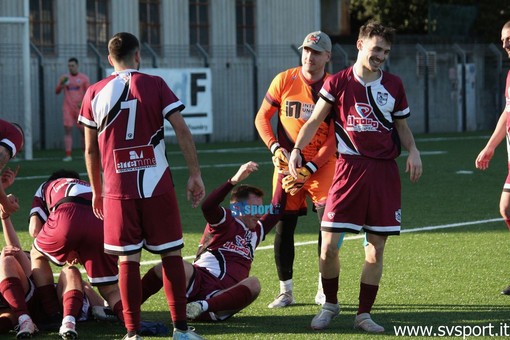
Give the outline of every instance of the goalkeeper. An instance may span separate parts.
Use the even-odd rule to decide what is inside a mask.
[[[324,69],[331,56],[331,41],[325,33],[319,31],[307,34],[301,47],[302,53],[302,66],[289,69],[280,73],[273,79],[255,119],[255,124],[261,138],[272,153],[275,166],[273,181],[273,195],[275,191],[278,173],[287,171],[287,159],[301,128],[309,118],[317,99],[317,94],[329,74]],[[280,292],[274,301],[267,306],[271,308],[284,307],[295,303],[293,290],[294,234],[299,216],[305,215],[307,211],[306,197],[309,196],[314,205],[313,210],[317,212],[319,221],[321,220],[328,192],[334,173],[336,148],[333,125],[327,120],[322,123],[313,140],[302,152],[307,162],[299,171],[299,176],[295,180],[291,175],[282,179],[282,186],[288,194],[284,215],[275,228],[276,233],[274,247],[276,268],[280,282]],[[315,300],[316,304],[322,304],[324,297],[322,290],[321,279]],[[270,120],[277,112],[277,127],[274,133]],[[320,231],[317,227],[319,238],[319,253],[320,251]]]

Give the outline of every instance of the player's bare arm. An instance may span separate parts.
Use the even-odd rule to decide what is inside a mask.
[[[481,151],[478,155],[475,161],[475,167],[481,170],[486,170],[489,166],[490,161],[492,158],[497,147],[503,140],[506,136],[506,126],[507,114],[504,110],[499,119],[495,129],[489,140],[486,145]]]
[[[246,163],[240,166],[240,167],[236,173],[230,180],[230,182],[234,185],[235,185],[240,182],[247,178],[251,173],[257,171],[258,169],[258,164],[252,161],[250,161]]]
[[[85,160],[87,172],[93,195],[92,205],[95,216],[102,220],[103,218],[102,182],[101,176],[100,153],[99,149],[97,129],[88,127],[84,128],[85,148]]]
[[[3,213],[1,217],[2,221],[2,226],[4,238],[6,246],[10,247],[10,255],[15,256],[22,268],[24,272],[27,277],[31,275],[31,264],[28,258],[22,250],[21,243],[15,230],[11,220],[9,216]]]
[[[19,209],[19,205],[16,198],[13,195],[9,196],[5,193],[3,185],[0,185],[0,200],[1,210],[9,214],[13,213]],[[6,148],[0,145],[0,170],[2,170],[11,158],[10,154]]]
[[[32,238],[36,238],[39,233],[41,230],[44,223],[37,215],[32,215],[31,217],[30,215],[29,226],[29,233]]]
[[[317,130],[330,111],[332,105],[327,102],[323,99],[319,98],[309,119],[300,130],[293,149],[290,156],[289,163],[289,173],[296,178],[298,178],[297,168],[302,166],[301,150],[310,143]]]
[[[407,119],[395,119],[394,123],[400,139],[402,146],[407,150],[409,154],[406,163],[406,173],[409,173],[411,182],[416,182],[421,176],[423,171],[421,158],[419,150],[417,149],[413,135],[407,123]]]
[[[188,168],[190,176],[187,185],[187,197],[188,201],[191,200],[193,208],[196,208],[205,195],[205,187],[202,179],[195,144],[191,133],[180,112],[174,112],[167,118],[174,130],[181,150]]]

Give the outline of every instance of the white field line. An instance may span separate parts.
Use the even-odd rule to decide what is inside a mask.
[[[220,168],[224,168],[239,167],[242,163],[221,163],[217,164],[201,164],[200,167],[201,169]],[[16,177],[16,181],[30,180],[39,179],[46,179],[50,176],[49,175],[21,176]],[[423,156],[430,155],[438,155],[448,153],[445,151],[424,151],[419,153]],[[187,166],[170,166],[172,171],[187,170]],[[271,165],[273,162],[267,161],[260,162],[259,160],[258,165]],[[83,172],[78,174],[81,176],[87,176],[87,172]],[[401,156],[408,155],[404,151]],[[246,148],[250,150],[253,148]]]
[[[452,228],[480,224],[484,224],[503,221],[503,218],[494,218],[492,219],[463,222],[448,224],[432,226],[421,227],[401,230],[401,233],[411,233],[428,231]],[[294,244],[296,247],[317,244],[317,240],[312,240],[310,241],[298,242]],[[153,265],[159,263],[161,259],[155,259],[157,260],[141,261],[141,266]],[[344,241],[360,239],[364,238],[364,234],[359,235],[345,236]],[[270,250],[274,248],[274,245],[269,245],[265,246],[256,247],[256,251],[266,250]],[[184,256],[183,259],[188,260],[193,260],[196,255]],[[79,269],[82,274],[86,273],[84,269]],[[54,276],[57,277],[60,273],[54,273]]]
[[[463,222],[448,224],[432,226],[421,227],[401,230],[401,233],[411,233],[428,231],[452,228],[473,225],[490,223],[504,221],[501,217],[492,219],[473,221]],[[297,242],[294,246],[303,246],[317,244],[317,240],[313,240],[311,241]],[[343,241],[361,239],[365,237],[364,234],[359,235],[346,236]],[[256,251],[263,250],[269,250],[275,247],[272,245],[265,246],[260,246],[256,248]],[[142,265],[146,265],[158,263],[161,260],[154,260],[152,261],[145,261],[141,262]],[[195,255],[183,257],[186,259],[194,259]]]

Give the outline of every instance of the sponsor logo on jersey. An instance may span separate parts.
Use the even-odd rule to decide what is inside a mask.
[[[248,246],[249,243],[251,238],[251,233],[250,231],[248,239],[243,238],[239,235],[235,235],[235,242],[229,241],[225,242],[222,247],[222,249],[240,254],[240,255],[248,258],[252,258],[252,255]]]
[[[147,168],[156,167],[156,160],[153,147],[152,145],[142,146],[114,150],[114,157],[116,172],[119,173],[129,172],[142,170]]]
[[[368,131],[378,131],[379,121],[368,116],[373,116],[372,113],[373,113],[372,108],[370,105],[363,103],[356,103],[355,108],[356,112],[359,116],[349,114],[347,117],[346,127],[347,131],[363,132]]]

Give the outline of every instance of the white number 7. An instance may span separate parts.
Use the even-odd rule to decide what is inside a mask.
[[[133,98],[133,100],[121,102],[121,109],[128,109],[128,122],[126,130],[126,135],[125,139],[130,140],[134,138],[135,121],[136,115],[137,100]]]

